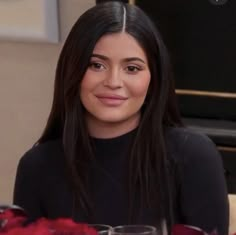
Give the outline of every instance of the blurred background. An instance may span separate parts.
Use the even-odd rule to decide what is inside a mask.
[[[229,193],[236,194],[236,42],[236,0],[122,0],[126,2],[138,5],[152,18],[159,28],[167,45],[172,60],[178,98],[182,115],[187,126],[208,135],[216,144],[222,155]],[[95,4],[106,0],[57,0],[57,19],[59,36],[58,40],[46,40],[39,37],[40,40],[29,38],[21,39],[1,37],[1,30],[5,27],[2,23],[0,16],[0,121],[0,151],[1,155],[0,164],[0,197],[1,203],[11,203],[16,169],[19,158],[35,143],[43,130],[50,110],[52,100],[54,76],[57,60],[63,43],[73,24],[84,11]],[[26,7],[22,14],[26,24],[36,16]],[[14,7],[17,1],[2,1],[0,5],[0,13],[3,6]],[[27,7],[27,2],[38,4],[42,0],[22,0]],[[10,24],[14,18],[17,23],[16,14],[8,14]],[[46,22],[42,21],[37,27],[45,26]]]
[[[215,143],[218,149],[221,153],[225,169],[225,175],[229,193],[236,194],[236,42],[236,0],[154,0],[133,0],[132,3],[137,5],[147,12],[154,21],[160,30],[166,43],[171,56],[175,78],[176,90],[181,111],[185,124],[191,128],[208,135]]]
[[[12,202],[13,185],[15,177],[16,166],[20,157],[36,142],[42,131],[45,125],[51,106],[53,90],[54,75],[57,61],[63,43],[72,26],[79,16],[87,9],[95,4],[95,0],[58,0],[58,10],[59,43],[44,42],[40,42],[28,40],[16,40],[12,38],[7,39],[0,36],[0,198],[1,204]],[[31,18],[27,18],[30,14],[30,10],[26,8],[22,14],[31,22]],[[4,1],[0,3],[0,11],[1,9],[1,4],[12,4],[12,8],[17,1]],[[38,4],[39,0],[30,0]],[[13,14],[8,17],[13,18],[17,16]],[[1,31],[1,17],[0,15],[0,33]]]
[[[176,87],[176,91],[181,112],[184,122],[188,127],[207,135],[214,141],[218,149],[221,153],[225,171],[225,175],[229,194],[236,194],[236,42],[236,0],[130,0],[122,0],[131,4],[135,4],[145,11],[153,20],[161,32],[170,54],[175,78]],[[98,4],[107,0],[97,0]]]

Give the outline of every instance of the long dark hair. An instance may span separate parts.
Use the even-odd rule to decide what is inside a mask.
[[[156,206],[158,213],[157,226],[161,226],[162,219],[166,219],[169,228],[173,222],[171,192],[169,173],[169,163],[166,152],[165,129],[169,127],[181,125],[180,115],[177,107],[169,58],[166,48],[157,29],[146,14],[142,10],[135,6],[126,4],[119,2],[105,2],[97,5],[85,12],[78,20],[73,27],[67,39],[61,52],[56,71],[55,86],[53,103],[50,115],[45,129],[41,137],[38,141],[38,145],[49,140],[61,138],[63,141],[63,146],[69,173],[72,184],[80,204],[88,213],[90,209],[89,197],[86,187],[86,169],[93,159],[93,150],[90,141],[84,115],[84,110],[80,98],[80,84],[83,77],[89,64],[90,58],[96,43],[104,34],[117,33],[122,31],[124,10],[126,11],[126,22],[125,32],[133,36],[144,50],[146,53],[151,74],[151,81],[146,99],[141,111],[142,113],[140,123],[130,153],[129,189],[130,201],[130,220],[134,220],[136,214],[134,204],[136,195],[141,195],[143,205],[151,207]]]

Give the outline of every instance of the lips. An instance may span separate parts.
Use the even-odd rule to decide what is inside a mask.
[[[96,95],[96,96],[101,103],[106,106],[118,106],[124,103],[128,98],[123,96],[112,94],[100,94]]]

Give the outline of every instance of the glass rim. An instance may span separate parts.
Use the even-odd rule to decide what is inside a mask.
[[[112,230],[113,228],[113,227],[107,224],[88,224],[88,226],[94,228],[95,230],[97,226],[98,229],[100,227],[101,228],[100,232],[103,232],[107,230]]]
[[[92,223],[87,225],[92,226],[102,226],[112,228],[112,226],[107,224],[106,224]]]
[[[112,229],[112,233],[114,234],[118,233],[120,234],[124,233],[129,234],[135,234],[138,232],[131,231],[133,230],[129,231],[119,231],[120,228],[121,229],[127,229],[138,228],[142,228],[145,230],[143,231],[137,233],[141,234],[149,234],[151,232],[155,232],[157,231],[156,227],[149,225],[144,225],[140,224],[142,225],[124,225],[114,226]],[[149,229],[147,230],[144,229]],[[116,231],[117,229],[118,231]]]

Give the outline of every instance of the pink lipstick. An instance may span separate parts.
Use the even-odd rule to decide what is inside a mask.
[[[124,103],[128,98],[118,95],[112,94],[100,94],[96,95],[96,96],[102,104],[103,104],[107,106],[118,106]]]

